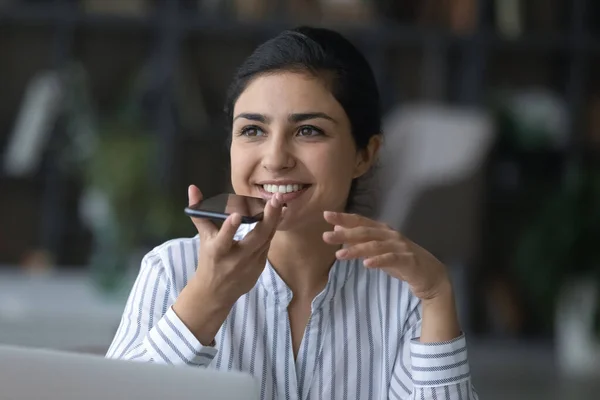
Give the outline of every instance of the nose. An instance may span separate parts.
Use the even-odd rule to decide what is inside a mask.
[[[266,170],[270,172],[277,172],[290,169],[295,166],[295,160],[291,146],[285,134],[273,133],[272,134],[264,145],[264,151],[261,163]]]

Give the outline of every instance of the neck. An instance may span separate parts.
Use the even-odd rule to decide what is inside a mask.
[[[311,300],[326,287],[330,269],[336,259],[335,253],[340,247],[329,245],[322,240],[322,233],[331,229],[330,225],[325,224],[318,226],[312,226],[310,230],[296,231],[278,231],[272,241],[268,256],[271,263],[279,275],[292,291],[295,297]]]

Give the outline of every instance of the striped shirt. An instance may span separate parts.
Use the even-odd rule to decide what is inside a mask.
[[[147,254],[142,261],[141,269],[130,294],[118,329],[106,356],[112,358],[246,372],[257,377],[261,384],[261,399],[309,400],[338,399],[403,399],[476,400],[477,396],[471,382],[464,335],[447,343],[425,344],[418,341],[421,325],[421,303],[411,292],[408,285],[376,269],[365,269],[360,260],[336,261],[331,269],[326,287],[312,302],[310,316],[295,360],[293,353],[290,327],[287,310],[293,294],[268,261],[254,288],[237,301],[216,336],[216,347],[203,346],[170,308],[195,272],[199,243],[198,237],[168,241]],[[242,225],[236,239],[240,239],[250,230]]]

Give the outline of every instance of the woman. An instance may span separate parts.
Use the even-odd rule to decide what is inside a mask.
[[[240,215],[232,214],[219,230],[207,220],[194,219],[198,237],[169,241],[146,255],[107,357],[250,372],[262,380],[262,398],[309,399],[477,399],[471,384],[464,337],[460,332],[450,280],[445,267],[426,251],[383,224],[346,211],[351,209],[357,182],[373,167],[381,141],[381,121],[378,90],[372,71],[363,56],[342,36],[326,29],[302,28],[284,32],[260,46],[240,67],[229,90],[226,111],[231,125],[231,182],[236,193],[268,199],[263,220],[255,226],[240,225]],[[189,188],[189,204],[198,202],[202,195],[195,186]]]

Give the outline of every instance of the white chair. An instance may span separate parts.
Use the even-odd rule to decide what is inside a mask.
[[[487,115],[482,111],[424,104],[403,107],[390,114],[384,123],[385,141],[381,154],[378,182],[380,186],[379,217],[397,229],[402,229],[412,205],[420,193],[431,187],[456,183],[471,176],[480,170],[489,152],[494,138],[492,123]]]
[[[490,117],[480,110],[448,107],[439,105],[421,104],[402,107],[389,115],[384,124],[385,128],[384,143],[381,154],[380,165],[375,184],[379,186],[377,210],[378,219],[385,222],[428,250],[448,265],[454,282],[459,312],[462,317],[468,314],[469,268],[478,263],[481,232],[481,213],[483,198],[484,165],[494,141],[493,125]],[[468,330],[468,321],[463,321],[463,329]]]

